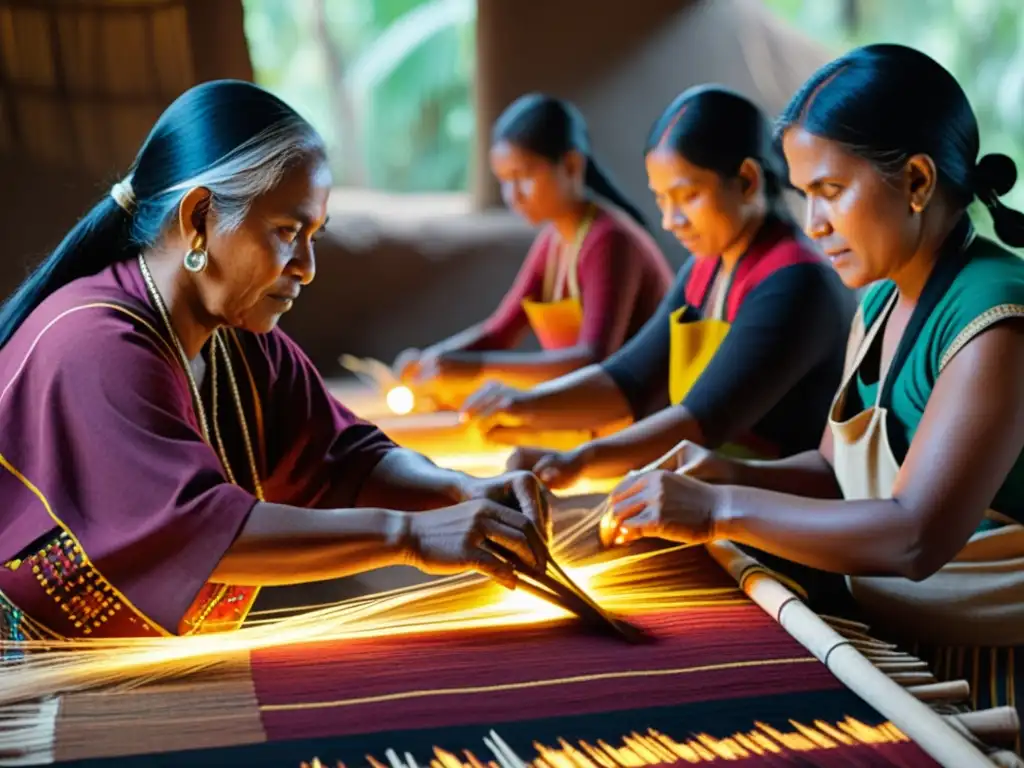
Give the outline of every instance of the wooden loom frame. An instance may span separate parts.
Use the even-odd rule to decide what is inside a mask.
[[[1004,750],[994,750],[986,757],[964,725],[956,726],[879,669],[845,637],[773,576],[769,569],[728,541],[717,541],[704,545],[712,558],[735,579],[745,594],[775,620],[791,636],[828,668],[846,687],[887,718],[944,768],[990,768],[994,766],[1023,766],[1024,762],[1017,754]],[[993,710],[994,719],[999,719],[999,710]]]
[[[991,750],[971,730],[1004,731],[1017,726],[1015,710],[1004,708],[953,716],[940,714],[877,666],[857,646],[856,637],[865,638],[866,626],[820,616],[812,610],[767,567],[729,541],[716,541],[704,547],[714,561],[733,578],[742,591],[851,691],[885,717],[944,768],[990,768],[994,766],[1024,766],[1024,761],[1014,752]],[[944,699],[966,699],[965,683],[934,686],[945,689]],[[60,696],[39,704],[55,718]],[[21,709],[25,717],[34,707],[27,705]],[[0,764],[7,764],[4,759],[7,755],[0,754]]]

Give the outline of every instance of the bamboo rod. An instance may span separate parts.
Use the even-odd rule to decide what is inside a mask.
[[[705,547],[714,559],[737,580],[744,592],[822,663],[851,690],[888,719],[942,766],[946,768],[991,768],[993,762],[939,715],[878,669],[845,639],[787,589],[761,569],[751,570],[757,561],[727,541],[715,541]]]
[[[922,701],[964,701],[970,698],[970,687],[968,682],[964,680],[958,680],[915,686],[906,687],[907,691]]]
[[[1002,706],[989,709],[944,716],[947,721],[953,721],[968,731],[981,741],[989,744],[1006,746],[1013,745],[1020,730],[1020,721],[1015,707]]]

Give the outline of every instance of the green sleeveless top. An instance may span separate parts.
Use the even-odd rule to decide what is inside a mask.
[[[887,432],[896,461],[902,463],[919,425],[939,374],[952,357],[972,339],[995,323],[1012,318],[1024,318],[1024,261],[991,240],[976,236],[965,251],[960,247],[967,235],[968,226],[959,226],[949,240],[957,240],[943,250],[894,356],[891,369],[885,380],[880,405],[888,409]],[[995,498],[991,508],[1024,523],[1024,456],[1022,452]],[[864,294],[856,322],[862,322],[869,329],[884,311],[896,288],[892,281],[882,281],[870,287]],[[869,372],[866,365],[857,374],[845,408],[847,416],[877,402],[879,384],[877,370]]]

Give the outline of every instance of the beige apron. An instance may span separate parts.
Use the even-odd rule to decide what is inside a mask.
[[[973,646],[1014,646],[1024,644],[1024,527],[990,509],[985,516],[1007,525],[973,535],[958,555],[938,572],[920,582],[897,577],[848,577],[849,589],[870,620],[889,631],[927,644]],[[852,337],[843,382],[833,403],[829,420],[834,446],[834,470],[845,500],[890,498],[900,468],[891,451],[886,431],[886,410],[876,402],[845,421],[840,421],[849,389],[855,385],[855,376],[896,301],[896,291],[871,328],[864,332],[860,312],[855,320],[856,338]],[[886,372],[879,373],[878,398],[882,394]]]

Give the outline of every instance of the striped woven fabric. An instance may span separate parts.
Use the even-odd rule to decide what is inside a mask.
[[[650,644],[629,645],[616,638],[583,630],[574,621],[292,645],[251,651],[215,669],[181,680],[116,691],[68,694],[38,710],[39,736],[32,762],[106,766],[344,766],[513,768],[725,763],[758,766],[936,766],[908,736],[854,694],[777,622],[736,588],[736,582],[700,548],[673,552],[673,567],[721,596],[713,604],[647,611],[629,618],[655,638]]]

